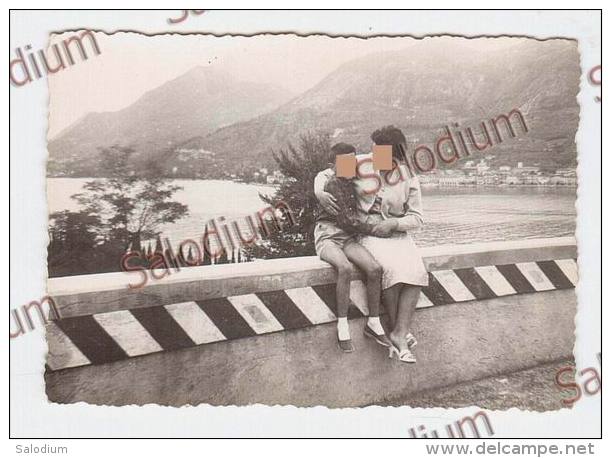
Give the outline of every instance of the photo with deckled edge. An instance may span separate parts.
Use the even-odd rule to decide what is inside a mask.
[[[60,317],[47,323],[48,356],[45,377],[48,400],[60,403],[86,402],[101,405],[247,405],[252,404],[343,407],[381,406],[512,408],[545,411],[566,407],[562,385],[553,383],[558,367],[573,365],[576,270],[575,214],[579,74],[577,41],[562,39],[428,37],[331,38],[326,36],[264,35],[249,37],[197,35],[146,36],[133,33],[106,34],[78,31],[52,37],[50,48],[36,60],[24,60],[23,75],[47,73],[50,91],[47,181],[49,210],[48,289]],[[334,174],[334,157],[353,152],[357,155],[356,177],[348,180]],[[372,145],[393,145],[393,169],[373,169]]]

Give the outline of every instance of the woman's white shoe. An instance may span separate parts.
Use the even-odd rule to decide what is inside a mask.
[[[409,363],[416,363],[416,359],[409,349],[405,349],[401,351],[394,346],[389,347],[389,358],[392,359],[393,355],[397,354],[398,359],[402,362]]]
[[[405,338],[407,342],[408,348],[410,348],[410,349],[416,346],[418,342],[417,341],[415,337],[412,333],[407,333],[409,334],[406,334]]]

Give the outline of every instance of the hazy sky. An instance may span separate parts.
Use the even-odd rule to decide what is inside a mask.
[[[241,80],[273,83],[284,87],[297,95],[311,87],[344,62],[374,52],[407,48],[417,41],[411,38],[331,38],[324,36],[297,37],[289,35],[269,35],[253,37],[218,37],[202,35],[164,35],[151,37],[134,33],[118,33],[111,35],[99,33],[95,36],[102,54],[97,56],[90,50],[90,59],[48,76],[50,97],[49,137],[53,137],[87,113],[119,110],[131,104],[145,93],[199,65],[209,65],[231,74]],[[501,40],[478,40],[478,45],[502,46]],[[69,34],[56,36],[52,39],[66,38]],[[457,38],[437,38],[437,40],[456,40]],[[51,55],[50,62],[55,63],[55,57]]]

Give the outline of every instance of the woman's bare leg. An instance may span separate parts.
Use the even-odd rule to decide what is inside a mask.
[[[382,301],[386,310],[388,316],[389,322],[389,328],[390,330],[394,329],[396,324],[398,307],[399,297],[403,284],[394,284],[392,287],[383,290],[382,295]]]
[[[420,293],[421,287],[412,285],[403,284],[399,295],[397,316],[395,325],[389,336],[391,340],[400,350],[407,349],[407,342],[405,338],[410,329],[412,321]]]

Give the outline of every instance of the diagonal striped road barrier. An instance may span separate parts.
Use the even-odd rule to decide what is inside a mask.
[[[53,371],[81,366],[102,364],[163,351],[170,351],[218,342],[314,326],[336,321],[335,283],[274,290],[192,301],[67,317],[47,324],[47,338],[49,343],[48,368]],[[451,269],[434,268],[429,274],[429,287],[423,288],[418,304],[418,309],[470,301],[477,301],[518,294],[525,294],[573,288],[578,284],[576,259],[532,261]],[[354,280],[351,287],[352,306],[349,313],[351,319],[367,316],[365,285],[359,280]]]

